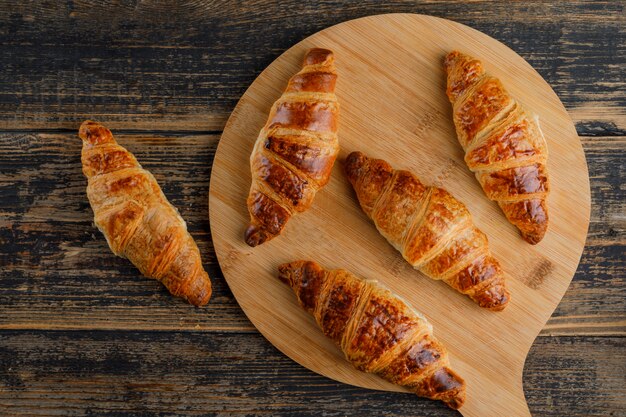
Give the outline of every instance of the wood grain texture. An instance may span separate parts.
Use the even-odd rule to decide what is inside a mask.
[[[198,2],[104,2],[100,1],[34,2],[9,1],[0,10],[0,50],[4,61],[0,75],[0,127],[7,129],[69,128],[87,118],[97,119],[111,128],[145,129],[220,130],[238,99],[255,77],[284,50],[309,35],[334,24],[368,15],[396,12],[422,13],[459,21],[503,41],[529,61],[557,92],[576,124],[579,132],[599,135],[626,134],[626,82],[622,70],[626,61],[626,16],[623,3],[617,1],[541,2],[444,2],[380,1],[304,3],[294,0],[276,3],[260,1],[233,2],[214,0]]]
[[[433,325],[436,336],[450,351],[451,365],[467,382],[467,399],[460,412],[467,416],[529,415],[521,382],[524,359],[533,341],[559,303],[576,270],[587,235],[590,206],[589,182],[583,149],[568,114],[544,80],[520,57],[498,41],[459,23],[422,15],[396,14],[357,19],[323,30],[295,45],[264,70],[239,101],[226,126],[213,163],[209,199],[212,236],[220,266],[239,304],[258,330],[280,350],[305,367],[342,382],[376,389],[403,390],[375,376],[357,371],[293,299],[291,292],[276,277],[278,264],[305,258],[320,262],[325,268],[344,268],[365,279],[377,279],[425,315]],[[507,286],[514,301],[499,314],[479,309],[466,297],[452,297],[443,283],[430,280],[409,266],[375,229],[355,202],[354,194],[339,164],[335,168],[330,182],[318,196],[315,203],[304,215],[293,218],[281,237],[251,249],[241,238],[248,216],[245,203],[250,183],[248,163],[252,146],[272,106],[290,75],[296,72],[306,51],[315,46],[333,50],[339,77],[336,92],[341,108],[339,162],[354,150],[392,162],[396,168],[410,170],[427,183],[443,187],[467,206],[476,225],[489,236],[489,247],[507,275]],[[538,117],[550,152],[550,231],[539,246],[528,245],[483,195],[473,175],[466,168],[452,127],[450,105],[445,93],[444,55],[457,48],[483,61],[488,72],[501,79],[507,90]]]
[[[167,291],[156,281],[142,278],[128,261],[114,256],[107,247],[106,241],[93,224],[93,214],[85,196],[86,181],[82,175],[80,161],[80,142],[75,132],[67,133],[0,133],[0,283],[0,329],[70,329],[191,330],[198,328],[214,331],[251,332],[255,330],[238,306],[224,280],[215,257],[206,214],[210,171],[219,135],[141,134],[116,134],[118,141],[134,153],[142,165],[153,173],[170,201],[179,209],[200,248],[205,266],[213,279],[214,297],[208,309],[194,309],[168,295]],[[626,260],[621,256],[626,250],[626,221],[624,217],[624,191],[619,186],[625,182],[626,162],[626,137],[588,137],[582,139],[590,171],[593,206],[587,245],[576,275],[561,303],[541,334],[548,335],[626,335]]]
[[[574,120],[588,159],[593,203],[589,236],[579,269],[565,297],[532,348],[524,371],[525,391],[532,414],[542,416],[626,416],[623,371],[626,328],[626,235],[624,175],[626,171],[625,110],[626,17],[622,1],[524,2],[373,1],[304,3],[296,1],[106,2],[101,1],[29,2],[5,0],[0,4],[0,164],[0,415],[259,415],[457,415],[441,405],[402,394],[365,390],[334,382],[305,370],[278,352],[256,332],[234,300],[215,260],[206,211],[211,164],[220,131],[236,102],[256,76],[283,51],[310,34],[342,21],[379,13],[402,12],[424,13],[459,21],[491,35],[521,54],[554,88]],[[109,123],[124,143],[157,178],[171,202],[179,208],[199,246],[216,291],[210,308],[194,309],[168,295],[159,283],[144,278],[127,261],[114,257],[93,224],[80,169],[77,127],[87,116]]]
[[[341,384],[320,376],[296,364],[273,347],[259,334],[225,334],[217,332],[129,332],[5,331],[0,339],[0,414],[15,416],[51,415],[55,409],[63,416],[111,416],[138,415],[146,417],[169,415],[191,415],[374,416],[455,416],[459,414],[434,401],[417,398],[409,394],[367,390]],[[536,416],[623,416],[626,411],[626,346],[624,338],[563,337],[538,339],[527,360],[525,375],[525,386],[532,414]]]

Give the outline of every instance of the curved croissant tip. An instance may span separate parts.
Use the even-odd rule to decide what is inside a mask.
[[[349,180],[353,183],[358,176],[358,170],[361,168],[366,157],[362,152],[356,151],[350,153],[346,158],[344,162],[344,169]]]
[[[511,299],[510,294],[506,288],[503,288],[499,294],[495,295],[493,300],[492,298],[492,302],[485,306],[488,309],[495,312],[499,312],[504,310],[508,305]]]
[[[86,120],[80,126],[78,135],[83,142],[94,144],[113,141],[113,137],[111,131],[99,123],[90,120]]]
[[[457,63],[460,62],[473,60],[474,58],[457,50],[453,50],[447,54],[444,59],[444,69],[448,70]]]
[[[271,234],[270,233],[254,224],[250,224],[246,230],[244,238],[246,243],[251,247],[255,247],[271,239],[276,236]]]
[[[456,410],[462,407],[465,401],[466,397],[465,393],[465,389],[464,388],[453,395],[451,398],[444,400],[445,404],[452,409]]]
[[[284,263],[280,265],[279,264],[278,269],[279,273],[278,278],[284,283],[290,285],[292,284],[292,280],[291,277],[293,270],[292,263]]]
[[[98,123],[91,120],[86,120],[80,125],[79,130],[79,135],[82,139],[86,139],[89,133],[90,129],[95,127],[100,126]]]
[[[444,64],[447,66],[451,64],[453,60],[454,60],[459,56],[462,54],[457,50],[453,50],[446,54],[445,58],[444,59]]]
[[[544,231],[527,233],[521,232],[522,238],[527,242],[533,245],[535,245],[539,243],[543,238],[545,234],[545,229]]]
[[[312,261],[300,260],[290,262],[281,264],[278,267],[279,274],[278,277],[283,283],[293,286],[294,280],[294,276],[300,272],[310,270],[318,270],[322,268],[319,265]]]
[[[365,158],[365,154],[359,151],[352,151],[346,158],[346,164],[354,163],[360,160]]]
[[[193,295],[187,298],[187,301],[191,304],[197,307],[201,307],[206,305],[209,301],[211,297],[212,293],[212,290],[210,286],[203,291]]]
[[[464,404],[466,396],[466,385],[464,379],[458,375],[455,371],[444,365],[438,369],[425,380],[422,381],[423,385],[416,390],[416,394],[424,397],[442,401],[449,407],[453,409],[458,409]]]
[[[191,304],[197,307],[202,307],[208,303],[212,294],[212,284],[208,274],[201,266],[200,269],[194,275],[183,281],[165,281],[163,282],[172,295],[179,296]]]
[[[327,49],[319,48],[311,48],[306,54],[304,60],[304,65],[313,65],[322,64],[326,63],[326,64],[334,62],[334,55],[332,51]]]
[[[495,304],[487,308],[491,311],[496,312],[498,312],[503,311],[507,306],[509,302],[509,300],[507,297],[506,301],[503,302],[498,304]]]

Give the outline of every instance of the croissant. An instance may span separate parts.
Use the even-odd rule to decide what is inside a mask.
[[[334,92],[337,75],[335,70],[333,53],[329,50],[315,48],[308,51],[304,59],[302,70],[291,78],[284,93],[273,105],[267,122],[257,138],[250,160],[252,176],[252,182],[247,203],[251,219],[250,224],[245,233],[245,242],[251,246],[257,246],[280,234],[291,216],[310,207],[317,191],[328,183],[333,165],[339,151],[337,128],[339,106]]]
[[[94,214],[94,222],[105,237],[114,254],[129,259],[145,276],[157,279],[164,284],[173,295],[182,297],[192,304],[198,306],[206,304],[211,296],[211,283],[207,273],[203,268],[197,245],[186,229],[186,224],[177,211],[167,200],[152,174],[141,167],[133,155],[115,141],[110,130],[95,122],[86,121],[80,126],[79,135],[83,142],[82,153],[83,172],[88,180],[87,195]]]
[[[532,244],[538,243],[545,235],[548,225],[548,211],[546,201],[549,190],[549,180],[546,164],[548,153],[547,146],[536,117],[531,116],[515,99],[510,96],[498,79],[485,73],[481,62],[454,50],[445,57],[445,67],[447,74],[447,94],[453,106],[453,117],[459,141],[465,151],[465,160],[470,170],[474,172],[488,198],[497,202],[510,222],[520,230],[523,239]]]
[[[398,297],[373,280],[363,280],[344,270],[326,270],[313,261],[296,261],[279,266],[279,278],[292,287],[302,307],[313,316],[325,335],[333,340],[341,349],[347,358],[358,370],[376,374],[388,381],[406,387],[420,396],[443,401],[451,408],[457,409],[463,405],[465,398],[465,381],[450,368],[447,353],[443,345],[434,338],[432,327],[425,317],[406,304]]]
[[[360,152],[352,152],[346,159],[345,170],[349,180],[355,190],[362,209],[374,222],[380,233],[400,252],[407,262],[433,279],[442,280],[459,292],[468,296],[480,306],[495,311],[504,309],[510,299],[500,265],[490,252],[486,235],[474,225],[470,213],[464,205],[443,189],[422,184],[417,177],[408,171],[394,170],[386,161],[369,158]]]

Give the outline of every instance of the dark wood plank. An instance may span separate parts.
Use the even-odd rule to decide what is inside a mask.
[[[39,2],[5,1],[0,10],[0,53],[3,62],[0,74],[0,129],[23,129],[70,128],[85,118],[95,118],[115,128],[211,131],[220,130],[239,97],[259,73],[283,51],[307,36],[331,25],[367,15],[395,12],[423,13],[446,18],[467,24],[502,41],[526,58],[554,88],[570,112],[581,135],[626,135],[626,81],[623,70],[626,60],[626,16],[623,2],[601,1],[545,2],[541,1],[507,2],[452,2],[430,1],[417,4],[411,1],[309,2],[291,0],[278,2],[251,1],[239,2],[105,2],[95,1]]]
[[[626,335],[626,191],[626,137],[598,138],[581,138],[586,155],[589,171],[592,196],[591,220],[587,242],[578,270],[566,294],[542,333],[551,335],[574,334],[617,334]]]
[[[92,223],[92,213],[85,195],[86,181],[81,172],[80,157],[80,141],[73,132],[58,134],[0,134],[0,307],[0,329],[129,329],[250,331],[254,329],[237,305],[220,272],[211,243],[207,211],[210,167],[218,139],[218,135],[118,135],[119,141],[135,153],[141,163],[155,175],[173,204],[179,208],[199,246],[215,287],[214,298],[208,308],[196,309],[169,295],[158,282],[142,278],[130,263],[111,254],[103,237]],[[593,206],[589,238],[579,269],[569,290],[543,334],[626,335],[626,268],[625,261],[626,233],[624,177],[626,170],[626,137],[598,137],[583,139],[590,170]]]
[[[120,134],[117,139],[140,159],[140,163],[154,174],[172,203],[178,208],[200,248],[208,273],[213,277],[214,293],[210,308],[198,309],[170,296],[159,282],[142,278],[129,262],[112,254],[101,234],[93,225],[93,214],[86,198],[86,180],[82,174],[80,158],[81,142],[75,134],[0,134],[0,256],[0,281],[3,289],[0,293],[0,328],[121,328],[193,329],[197,326],[214,330],[252,330],[251,326],[237,305],[220,273],[211,242],[208,218],[208,191],[211,163],[219,137],[215,135],[129,137]]]
[[[287,358],[258,334],[186,333],[166,332],[73,332],[3,331],[0,341],[0,414],[14,416],[29,415],[118,416],[131,414],[145,416],[214,415],[270,415],[303,416],[307,415],[402,416],[410,415],[453,416],[459,414],[434,401],[421,399],[409,394],[372,391],[341,384],[313,373]],[[626,410],[626,338],[561,337],[538,339],[527,360],[525,371],[525,391],[532,414],[540,416],[594,416],[623,415]]]

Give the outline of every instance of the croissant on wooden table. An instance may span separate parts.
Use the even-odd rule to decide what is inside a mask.
[[[296,261],[279,266],[279,278],[293,289],[302,307],[313,316],[325,335],[333,340],[341,349],[347,359],[359,370],[375,374],[391,382],[405,387],[420,396],[442,401],[455,410],[461,407],[465,400],[465,381],[451,369],[446,349],[433,335],[432,327],[425,317],[406,304],[397,296],[375,281],[361,279],[345,270],[326,270],[313,261]]]
[[[132,154],[116,142],[110,130],[95,122],[86,121],[80,126],[79,135],[83,142],[82,157],[83,172],[88,180],[87,195],[94,214],[95,224],[104,235],[114,254],[129,259],[145,276],[157,279],[164,284],[172,294],[183,298],[193,305],[200,306],[207,303],[212,293],[210,279],[203,267],[197,245],[187,230],[186,225],[176,209],[168,201],[151,173],[143,169]]]
[[[422,184],[416,176],[407,171],[394,169],[385,161],[368,157],[360,152],[352,152],[345,160],[345,171],[363,210],[373,221],[380,233],[400,252],[407,262],[433,279],[441,280],[459,292],[468,296],[480,306],[495,311],[503,310],[511,299],[505,284],[504,275],[498,262],[490,252],[486,235],[475,226],[467,208],[444,189]]]
[[[332,51],[315,48],[307,52],[301,70],[291,78],[285,91],[272,107],[266,124],[259,134],[250,158],[252,181],[247,204],[251,219],[245,234],[245,242],[251,246],[257,246],[279,235],[292,215],[306,210],[311,206],[317,191],[328,183],[333,165],[339,150],[337,130],[339,107],[334,91],[337,75]]]
[[[459,141],[465,151],[465,160],[470,170],[474,172],[488,198],[497,202],[509,221],[519,229],[523,238],[532,245],[542,240],[548,227],[548,210],[546,200],[549,190],[549,179],[546,165],[548,154],[547,146],[536,117],[531,116],[504,88],[500,80],[486,73],[480,61],[457,51],[448,53],[444,63],[447,74],[447,94],[453,106],[453,117]]]

